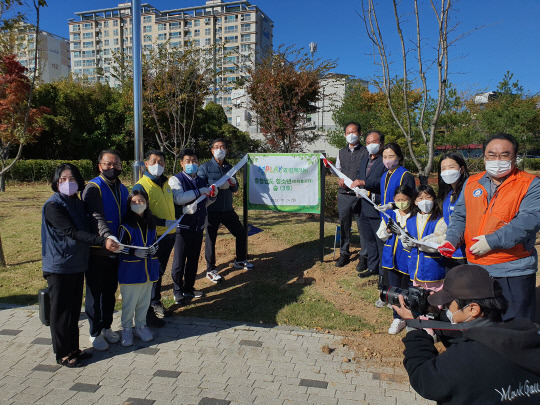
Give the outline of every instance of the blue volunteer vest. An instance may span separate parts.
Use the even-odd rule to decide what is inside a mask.
[[[384,172],[381,178],[380,184],[381,196],[381,205],[389,203],[394,202],[394,195],[395,191],[401,184],[406,173],[410,172],[402,166],[399,166],[393,173],[389,174],[389,171]],[[387,176],[390,176],[387,187],[385,189],[386,180]]]
[[[51,202],[56,203],[66,208],[67,212],[73,223],[80,230],[89,232],[89,228],[88,217],[83,202],[78,198],[73,198],[61,195],[57,192],[50,197],[44,205],[42,209],[42,225],[41,229],[42,249],[42,268],[43,272],[66,274],[85,272],[88,267],[89,251],[90,245],[84,242],[77,241],[69,237],[60,231],[50,226],[45,220],[44,211],[45,205]]]
[[[146,259],[139,258],[131,255],[119,255],[119,261],[118,274],[119,284],[141,284],[149,281],[154,282],[158,280],[159,274],[159,262],[157,256],[153,256]],[[127,224],[122,224],[121,227],[130,235],[131,245],[138,246],[150,246],[156,239],[156,229],[147,230],[144,236],[140,227],[135,228]]]
[[[205,199],[199,203],[198,202],[197,211],[193,214],[184,216],[177,229],[183,229],[198,232],[202,231],[205,225],[207,213],[206,205],[207,201]],[[182,172],[174,176],[179,180],[183,191],[193,190],[198,197],[199,195],[199,189],[207,186],[206,182],[197,175],[192,182],[186,175]]]
[[[453,213],[456,204],[458,199],[453,203],[451,203],[451,198],[453,191],[450,191],[446,197],[443,203],[443,216],[445,221],[448,226],[449,224],[450,218]],[[452,258],[457,259],[464,259],[466,256],[463,244],[460,244],[452,256]]]
[[[408,269],[409,275],[411,279],[421,282],[430,282],[443,280],[445,276],[445,269],[443,257],[437,253],[428,253],[420,251],[416,246],[410,250]],[[439,218],[432,220],[430,216],[423,230],[417,230],[417,216],[407,219],[407,230],[413,238],[420,240],[420,239],[435,232],[436,224],[440,221],[445,219]]]
[[[395,270],[404,274],[408,274],[409,251],[404,248],[399,238],[393,233],[392,236],[384,243],[381,263],[382,267],[391,270]],[[397,223],[396,214],[394,210],[389,210],[385,212]],[[388,223],[388,218],[384,215],[382,218],[386,226]]]
[[[102,177],[99,176],[89,181],[99,188],[102,199],[105,217],[112,235],[118,236],[118,230],[123,218],[127,211],[127,201],[129,192],[123,184],[120,184],[120,201],[118,201],[114,192],[108,185]]]

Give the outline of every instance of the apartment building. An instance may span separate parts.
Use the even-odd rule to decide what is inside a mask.
[[[48,83],[69,75],[70,69],[70,58],[69,41],[65,38],[40,30],[36,42],[35,26],[27,23],[22,23],[11,33],[11,37],[7,42],[17,56],[17,60],[24,66],[28,68],[31,74],[34,68],[34,59],[36,44],[38,49],[38,80],[43,83]]]
[[[273,21],[256,6],[244,0],[227,2],[220,0],[211,0],[200,6],[160,11],[148,3],[141,4],[141,29],[143,51],[153,49],[160,45],[177,50],[190,46],[201,47],[223,44],[223,52],[217,54],[215,63],[218,74],[214,93],[206,101],[213,101],[223,106],[231,124],[232,122],[232,108],[231,93],[234,83],[241,77],[245,66],[259,59],[267,50],[272,48],[273,34]],[[119,59],[129,62],[132,58],[132,30],[131,3],[121,3],[116,7],[74,13],[79,17],[69,21],[69,30],[71,46],[72,72],[75,76],[85,76],[90,82],[99,81],[107,82],[113,86],[118,85],[118,81],[113,74],[115,65]]]

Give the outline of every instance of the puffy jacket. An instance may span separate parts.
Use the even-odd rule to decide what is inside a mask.
[[[224,176],[232,167],[225,159],[223,166],[220,166],[218,162],[213,158],[211,160],[202,164],[197,172],[197,176],[202,178],[208,185],[211,185]],[[238,191],[238,183],[224,190],[220,188],[216,200],[213,204],[208,206],[208,212],[221,212],[233,210],[233,197],[232,193]],[[236,176],[234,176],[236,180]]]

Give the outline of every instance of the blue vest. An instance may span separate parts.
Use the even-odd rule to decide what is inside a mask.
[[[41,229],[42,249],[42,268],[43,272],[66,274],[84,272],[88,269],[88,264],[90,245],[84,242],[77,241],[65,235],[65,234],[49,225],[45,219],[44,212],[44,206],[50,202],[56,203],[66,208],[67,212],[73,223],[80,230],[89,232],[89,220],[83,202],[78,198],[73,198],[62,195],[59,193],[54,193],[47,201],[42,209],[42,225]]]
[[[89,181],[99,188],[102,199],[105,218],[107,222],[112,235],[117,236],[118,229],[127,211],[127,201],[129,192],[123,184],[120,184],[120,201],[118,201],[114,192],[108,185],[102,177],[99,176]]]
[[[453,192],[451,190],[445,199],[443,203],[443,216],[445,221],[448,226],[449,224],[450,218],[453,213],[456,204],[458,199],[453,203],[451,203],[451,197]],[[460,244],[457,248],[452,257],[456,259],[464,259],[466,256],[464,248],[464,244]]]
[[[177,228],[177,230],[183,229],[195,232],[199,232],[203,231],[205,225],[207,213],[206,205],[207,203],[206,199],[205,199],[198,203],[197,210],[194,214],[184,216]],[[192,182],[185,173],[181,172],[175,176],[179,181],[183,190],[186,191],[191,190],[196,191],[196,195],[199,195],[198,189],[205,187],[208,187],[206,181],[198,176],[196,176]],[[189,203],[195,202],[193,201]]]
[[[408,274],[409,251],[404,248],[400,239],[393,233],[392,236],[384,243],[381,264],[383,268],[394,270],[404,274]],[[386,213],[397,223],[396,214],[394,210],[387,210]],[[382,218],[386,226],[388,223],[388,218],[384,215]]]
[[[421,282],[439,281],[445,279],[445,269],[443,257],[437,253],[428,253],[420,251],[417,247],[413,247],[410,252],[408,270],[411,280],[415,280]],[[439,218],[432,220],[429,218],[423,230],[417,230],[417,217],[413,216],[407,220],[407,231],[416,239],[420,240],[421,238],[434,233],[437,223],[444,218]]]
[[[384,172],[381,178],[380,184],[381,194],[381,205],[389,203],[394,202],[394,194],[396,189],[402,184],[403,178],[405,174],[410,172],[402,166],[399,166],[394,172],[390,174],[390,179],[388,180],[388,184],[385,189],[386,179],[389,174],[389,171]]]
[[[119,255],[118,279],[120,284],[141,284],[149,281],[154,282],[158,280],[159,274],[159,262],[157,256],[152,256],[146,259],[139,258],[135,256],[127,255]],[[122,224],[121,228],[130,235],[131,245],[138,246],[150,246],[156,239],[156,232],[155,228],[151,230],[147,230],[144,236],[140,227],[135,228],[127,224]]]

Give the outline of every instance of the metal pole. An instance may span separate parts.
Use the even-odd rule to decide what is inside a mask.
[[[141,0],[132,0],[132,26],[133,32],[132,36],[133,40],[132,48],[133,70],[133,83],[134,105],[134,133],[135,137],[134,150],[133,177],[133,183],[136,183],[142,175],[142,167],[144,166],[143,157],[143,134],[142,111],[142,58],[141,35]]]
[[[246,252],[246,259],[247,261],[248,245],[248,235],[249,231],[248,218],[248,214],[247,201],[248,197],[247,193],[248,179],[248,166],[247,162],[243,169],[243,222],[244,230],[246,238],[246,246],[245,244]]]
[[[321,197],[320,204],[320,263],[324,262],[324,232],[325,214],[324,216],[325,210],[325,181],[326,169],[322,159],[320,161],[320,199]]]

